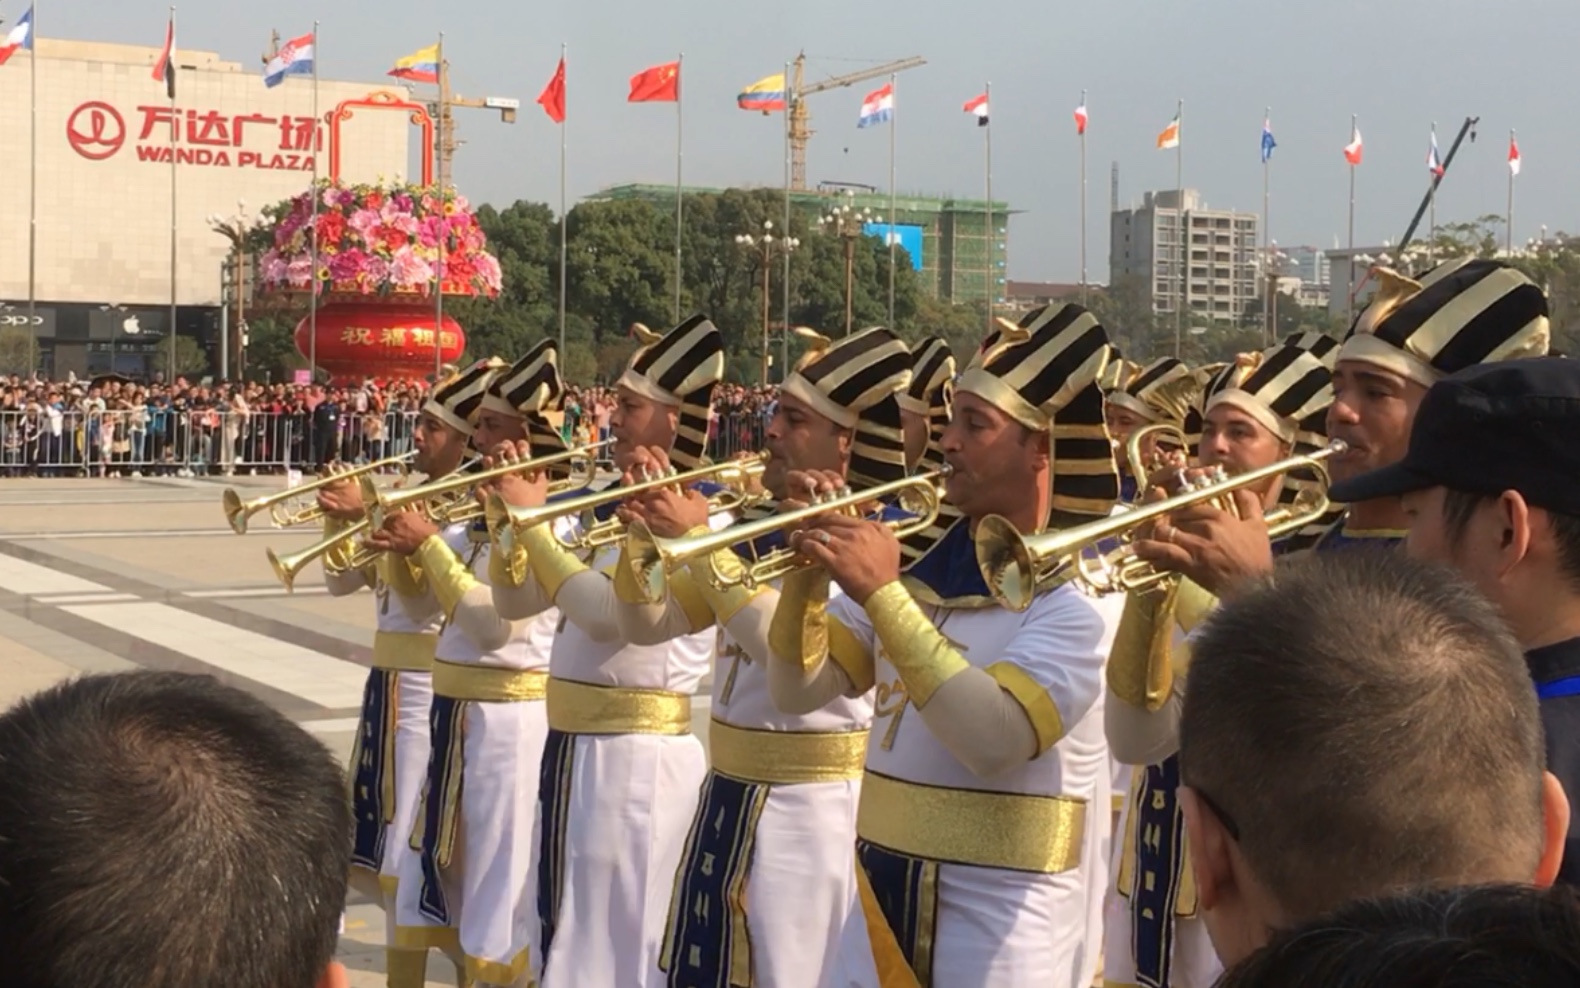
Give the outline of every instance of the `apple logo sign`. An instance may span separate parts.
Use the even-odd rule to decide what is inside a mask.
[[[140,333],[141,329],[138,316],[132,315],[125,319],[122,325],[123,332],[129,335],[136,335]]]

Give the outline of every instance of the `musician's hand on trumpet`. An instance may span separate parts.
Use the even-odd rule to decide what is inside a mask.
[[[666,450],[656,446],[636,447],[632,448],[622,456],[616,467],[621,470],[621,486],[630,486],[663,477],[674,472]]]
[[[536,507],[546,503],[548,492],[547,471],[534,470],[518,473],[510,473],[481,484],[473,492],[479,503],[486,505],[490,495],[497,492],[507,505],[521,507]],[[522,440],[513,442],[507,441],[496,446],[484,460],[484,471],[511,463],[525,463],[533,458],[529,442]]]
[[[439,527],[422,511],[406,509],[390,513],[385,519],[383,527],[372,532],[367,538],[366,543],[369,549],[385,552],[389,552],[408,557],[413,556],[427,539],[439,533]]]
[[[790,511],[802,509],[819,499],[838,495],[848,489],[845,478],[836,471],[820,470],[790,470],[784,475],[785,495],[779,502],[780,511]]]
[[[1273,559],[1262,494],[1251,488],[1240,488],[1229,493],[1233,511],[1213,504],[1194,505],[1166,515],[1133,542],[1135,555],[1162,570],[1179,573],[1220,598],[1230,596],[1241,586],[1272,571]]]
[[[670,487],[662,487],[626,501],[616,512],[627,525],[636,520],[641,520],[652,534],[665,538],[678,538],[692,531],[709,526],[710,510],[709,499],[696,489],[680,491]]]
[[[317,503],[319,508],[325,515],[341,521],[354,522],[363,518],[366,513],[366,506],[363,500],[360,487],[356,479],[348,474],[331,481],[317,491]]]
[[[900,578],[901,546],[893,529],[888,525],[844,514],[828,513],[809,520],[805,528],[791,534],[790,545],[815,564],[824,567],[853,601],[863,605],[876,591]]]

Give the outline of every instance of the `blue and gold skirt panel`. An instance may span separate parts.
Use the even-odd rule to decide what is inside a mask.
[[[394,818],[396,805],[395,780],[396,775],[395,754],[396,724],[399,706],[399,672],[376,668],[368,672],[352,759],[352,801],[354,824],[352,863],[377,873],[382,869],[388,825]]]
[[[1118,892],[1126,898],[1131,928],[1130,948],[1138,984],[1147,988],[1166,988],[1170,981],[1176,918],[1194,915],[1196,908],[1194,885],[1188,866],[1183,816],[1176,793],[1179,783],[1178,757],[1172,757],[1137,774],[1118,880]]]
[[[668,988],[752,988],[752,948],[746,908],[746,898],[757,828],[771,789],[771,784],[737,779],[714,770],[707,776],[681,861],[670,909],[659,967],[668,974]]]
[[[565,871],[565,846],[568,832],[577,735],[551,728],[548,733],[540,769],[539,799],[540,840],[538,855],[537,905],[540,922],[540,956],[547,959],[554,935],[562,896]]]
[[[432,745],[423,800],[412,839],[412,848],[419,852],[422,878],[419,894],[419,910],[423,916],[442,926],[455,925],[440,873],[449,866],[455,848],[464,777],[464,745],[468,701],[435,695],[430,712],[430,734]]]

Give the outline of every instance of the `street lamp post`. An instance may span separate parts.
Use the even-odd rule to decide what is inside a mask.
[[[246,369],[245,348],[247,342],[245,316],[245,289],[246,237],[258,225],[259,219],[250,215],[245,200],[238,200],[236,213],[229,217],[210,214],[207,221],[211,229],[227,238],[232,243],[233,283],[236,311],[235,325],[231,330],[231,348],[236,354],[237,379],[244,378]],[[229,378],[229,367],[222,369]]]
[[[762,276],[762,327],[761,382],[764,387],[769,383],[770,349],[770,322],[771,298],[770,277],[775,251],[787,256],[800,246],[799,239],[787,235],[776,237],[773,233],[773,221],[764,220],[760,233],[736,235],[735,242],[744,249],[760,252]]]
[[[853,329],[853,276],[855,247],[867,224],[884,222],[882,217],[873,214],[870,208],[864,207],[858,210],[854,204],[854,192],[846,189],[844,202],[830,208],[828,212],[819,218],[819,228],[825,232],[838,236],[843,241],[845,268],[845,335],[850,335]]]
[[[1277,315],[1278,305],[1278,282],[1284,262],[1288,259],[1288,255],[1279,249],[1276,241],[1271,241],[1264,254],[1265,261],[1266,289],[1264,309],[1264,349],[1277,341],[1278,333]]]
[[[110,351],[109,372],[113,374],[117,373],[116,362],[116,346],[121,326],[113,322],[110,328]],[[111,303],[99,305],[99,309],[106,313],[113,311],[123,315],[127,312],[127,306],[120,304]]]

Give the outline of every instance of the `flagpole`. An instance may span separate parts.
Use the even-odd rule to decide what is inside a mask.
[[[37,370],[41,357],[41,348],[37,343],[39,335],[36,322],[36,292],[37,182],[38,163],[37,152],[37,119],[38,113],[37,94],[38,30],[36,12],[37,4],[36,0],[31,8],[32,18],[27,39],[29,50],[30,80],[30,158],[28,280],[28,329],[34,349],[30,356],[33,366],[30,370]],[[112,356],[112,374],[114,369]]]
[[[985,85],[984,94],[988,110],[987,124],[985,128],[985,178],[986,200],[986,268],[987,278],[986,313],[987,333],[991,334],[994,328],[995,285],[994,274],[993,247],[995,240],[993,214],[992,169],[992,118],[991,81]]]
[[[1435,150],[1435,120],[1432,124],[1433,170],[1429,182],[1429,235],[1427,247],[1427,257],[1428,267],[1435,265],[1435,238],[1436,234],[1435,203],[1436,190],[1438,183],[1435,169],[1438,165]],[[1401,254],[1405,245],[1401,244]]]
[[[681,318],[682,280],[683,184],[683,93],[682,72],[684,55],[682,51],[677,58],[676,70],[677,145],[676,166],[677,170],[676,187],[675,275],[675,291],[674,320],[677,325]]]
[[[1081,192],[1080,211],[1080,241],[1081,303],[1084,308],[1088,303],[1087,235],[1088,235],[1087,204],[1088,193],[1086,128],[1082,126],[1079,133],[1080,169],[1080,188]],[[1085,109],[1087,101],[1087,91],[1082,89],[1080,106]]]
[[[175,6],[171,4],[169,32],[171,44],[167,63],[165,67],[172,126],[170,133],[171,170],[170,259],[169,362],[166,385],[173,385],[176,378],[177,297],[178,282],[177,278],[178,178],[177,136],[180,126],[176,111],[176,102],[174,90],[174,78],[176,53],[175,40]]]
[[[1356,194],[1356,164],[1350,160],[1349,167],[1348,241],[1349,262],[1347,266],[1348,273],[1346,323],[1353,324],[1354,316],[1355,270],[1355,238],[1354,225]],[[1358,123],[1357,115],[1352,114],[1352,125],[1351,138],[1353,143],[1357,131]]]
[[[559,204],[560,212],[559,277],[559,292],[558,305],[560,361],[566,361],[567,331],[568,223],[567,208],[567,114],[562,113],[559,124],[561,137],[560,146]],[[561,88],[561,99],[565,101],[566,83],[568,75],[568,45],[562,41],[561,71],[563,72]]]
[[[313,30],[313,72],[312,99],[314,126],[313,137],[314,146],[311,197],[312,234],[309,239],[311,267],[309,302],[309,345],[310,383],[316,382],[317,322],[318,298],[320,284],[318,280],[318,238],[317,234],[320,194],[318,187],[320,176],[320,159],[323,149],[320,139],[319,66],[321,51],[317,37],[319,30],[319,22],[315,20]]]
[[[890,330],[894,331],[896,259],[896,142],[897,120],[897,100],[894,99],[897,73],[891,73],[889,87],[894,107],[891,111],[889,151],[889,183],[890,187],[888,229],[887,234],[889,259],[887,325]]]
[[[443,279],[447,233],[445,202],[448,156],[448,138],[446,134],[446,124],[449,120],[448,74],[443,48],[445,33],[441,30],[436,51],[436,73],[438,77],[438,125],[436,133],[439,164],[437,178],[440,215],[441,220],[437,264],[434,274],[434,302],[435,322],[433,339],[434,373],[434,386],[437,387],[442,373]]]
[[[792,147],[790,138],[791,96],[790,91],[791,63],[787,60],[784,64],[784,143],[785,155],[784,236],[791,237],[792,203],[791,193],[792,177]],[[791,267],[790,250],[785,250],[783,258],[784,269],[783,278],[783,317],[781,331],[781,362],[780,379],[784,380],[789,368],[788,343],[790,329],[791,292],[790,281]]]
[[[1263,225],[1265,280],[1263,348],[1270,346],[1277,333],[1276,314],[1276,276],[1271,242],[1270,213],[1270,151],[1264,147],[1262,153],[1264,178],[1263,201]],[[1270,105],[1264,113],[1264,134],[1268,133],[1270,122]]]
[[[1515,182],[1515,172],[1512,165],[1509,169],[1506,216],[1506,254],[1512,255]],[[1511,150],[1516,147],[1516,132],[1511,128],[1510,133],[1510,146]]]
[[[1180,284],[1179,303],[1176,308],[1175,325],[1174,355],[1177,359],[1181,356],[1184,311],[1188,303],[1188,263],[1186,242],[1188,237],[1185,225],[1185,205],[1183,195],[1183,100],[1179,100],[1177,107],[1175,145],[1177,155],[1176,166],[1176,180],[1177,202],[1176,226],[1178,269]]]

